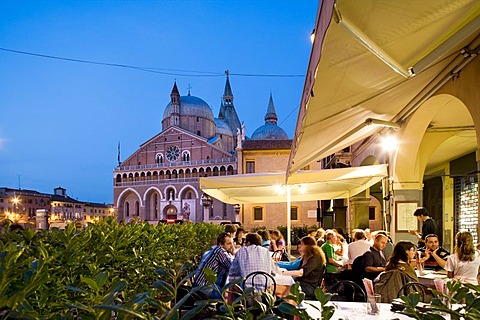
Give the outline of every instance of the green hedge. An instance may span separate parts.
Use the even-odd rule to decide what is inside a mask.
[[[154,271],[160,268],[176,269],[186,261],[198,260],[202,253],[210,247],[224,227],[210,224],[159,225],[139,224],[119,225],[112,219],[96,224],[90,224],[86,228],[78,230],[71,224],[64,230],[53,229],[47,232],[27,230],[11,233],[4,229],[0,236],[0,318],[8,317],[17,318],[45,319],[79,317],[88,320],[88,315],[98,314],[92,318],[100,319],[99,314],[103,314],[106,320],[112,316],[105,304],[113,306],[137,299],[139,294],[150,291],[150,296],[154,295],[152,283],[160,277]],[[91,309],[91,305],[98,305],[98,309]]]

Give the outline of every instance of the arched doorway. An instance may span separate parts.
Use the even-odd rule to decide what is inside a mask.
[[[177,219],[177,216],[178,210],[174,205],[170,204],[165,207],[163,212],[166,219]]]

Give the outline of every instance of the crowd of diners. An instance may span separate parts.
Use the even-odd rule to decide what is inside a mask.
[[[203,286],[205,298],[217,298],[226,282],[236,278],[245,277],[252,272],[261,271],[274,275],[290,276],[299,283],[307,298],[314,298],[314,290],[321,285],[325,291],[335,282],[341,280],[351,280],[362,286],[362,279],[367,278],[374,282],[375,292],[382,294],[382,302],[391,302],[400,288],[407,283],[419,281],[415,267],[421,264],[422,268],[438,271],[444,270],[449,278],[457,279],[465,283],[478,284],[478,275],[480,263],[480,254],[474,243],[472,234],[466,231],[458,232],[455,238],[455,246],[452,254],[440,245],[435,223],[425,208],[418,208],[413,214],[423,223],[421,232],[412,229],[411,233],[418,236],[419,240],[417,244],[403,240],[393,243],[388,233],[382,230],[356,229],[350,234],[346,234],[340,229],[310,229],[307,236],[303,237],[298,244],[298,258],[292,257],[281,262],[274,258],[273,252],[286,253],[286,243],[280,231],[274,230],[269,232],[265,230],[247,233],[243,228],[238,228],[234,225],[227,225],[224,232],[218,236],[215,246],[203,254],[194,278],[194,286]],[[216,290],[209,286],[203,270],[208,267],[217,274]]]

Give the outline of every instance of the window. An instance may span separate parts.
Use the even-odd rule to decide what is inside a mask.
[[[157,154],[156,157],[156,163],[158,164],[162,164],[163,162],[163,155],[161,154]]]
[[[199,129],[197,132],[198,137],[199,136],[201,136],[201,131]]]
[[[182,161],[186,162],[190,161],[190,153],[188,151],[184,151],[182,155]]]
[[[369,207],[369,220],[374,220],[376,219],[375,214],[375,207]]]
[[[247,175],[249,173],[255,173],[255,161],[251,161],[247,160],[246,163],[246,171]]]
[[[254,221],[262,221],[263,219],[263,208],[261,207],[255,207],[254,210]]]
[[[291,207],[291,220],[298,220],[298,207]]]
[[[125,205],[126,216],[128,217],[130,214],[129,202],[126,202]]]

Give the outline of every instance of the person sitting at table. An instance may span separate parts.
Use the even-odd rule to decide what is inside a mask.
[[[318,228],[317,230],[317,234],[316,236],[317,240],[317,244],[320,248],[325,242],[325,230],[322,228]]]
[[[244,246],[245,244],[244,238],[245,234],[245,229],[241,228],[239,228],[236,230],[236,234],[234,240],[235,248],[238,249]]]
[[[454,254],[450,255],[447,259],[445,270],[447,270],[447,274],[448,278],[457,279],[464,283],[468,283],[478,285],[477,277],[480,264],[480,256],[473,243],[473,237],[471,233],[466,231],[456,233],[455,242]]]
[[[395,246],[385,268],[386,271],[381,273],[376,280],[375,287],[375,293],[381,294],[382,298],[382,302],[390,302],[397,297],[398,291],[406,284],[410,282],[418,282],[418,278],[413,267],[409,264],[416,254],[416,247],[411,241],[399,241]]]
[[[207,286],[209,283],[206,278],[204,271],[207,267],[214,271],[217,275],[217,281],[214,285],[220,290],[216,290],[212,287],[206,287],[201,291],[209,298],[220,298],[221,288],[225,285],[226,279],[232,264],[233,256],[233,239],[231,238],[229,233],[221,233],[217,238],[217,245],[213,247],[203,255],[195,274],[193,286],[195,287],[200,286]]]
[[[445,268],[447,258],[451,254],[447,250],[439,245],[439,240],[437,234],[430,234],[425,237],[425,247],[419,248],[418,251],[422,253],[422,256],[420,262],[424,264],[424,269],[429,269],[440,270]]]
[[[261,246],[261,237],[256,233],[247,233],[245,240],[245,246],[241,248],[237,251],[228,275],[230,279],[241,277],[245,278],[249,274],[256,271],[262,271],[271,274],[275,274],[276,268],[269,252],[267,249]],[[260,278],[255,278],[255,286],[257,287],[257,280],[261,282]],[[256,288],[264,291],[266,288]],[[259,287],[264,285],[259,284]]]
[[[325,236],[326,242],[322,245],[321,249],[322,249],[325,255],[326,259],[326,270],[325,285],[328,287],[332,285],[335,281],[335,277],[339,274],[340,268],[344,265],[342,265],[341,261],[337,260],[337,255],[336,257],[334,246],[333,246],[336,241],[336,233],[332,230],[326,230]]]
[[[225,225],[225,232],[230,234],[230,236],[233,240],[234,238],[236,233],[237,227],[235,224],[229,224]]]
[[[363,254],[363,268],[365,272],[365,277],[372,280],[376,278],[382,271],[385,271],[386,259],[382,251],[385,247],[387,243],[388,239],[386,235],[382,233],[377,233],[374,237],[374,241],[372,247],[371,245],[370,250]]]
[[[270,238],[269,234],[267,230],[259,230],[257,233],[261,236],[262,240],[262,247],[264,247],[268,249],[270,246]]]
[[[270,246],[269,250],[272,252],[275,252],[279,250],[285,251],[285,242],[283,236],[279,230],[273,230],[270,235],[271,243],[270,241]]]
[[[295,281],[299,282],[301,287],[307,298],[313,299],[315,298],[314,291],[320,285],[326,262],[326,258],[324,252],[316,244],[316,240],[309,236],[306,236],[301,239],[298,246],[298,250],[301,256],[301,260],[300,269],[292,271],[280,269],[277,272],[294,277]]]
[[[348,260],[347,262],[350,266],[356,258],[362,255],[370,249],[370,245],[366,240],[366,236],[364,230],[360,229],[356,229],[354,234],[353,237],[354,241],[349,244],[348,247]]]

